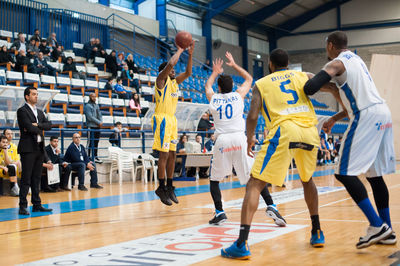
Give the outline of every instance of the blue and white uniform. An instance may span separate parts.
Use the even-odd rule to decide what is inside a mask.
[[[220,93],[213,95],[210,102],[209,107],[214,119],[215,132],[216,140],[213,149],[213,155],[210,180],[215,181],[220,181],[226,176],[232,174],[232,166],[234,167],[241,184],[246,184],[249,179],[251,168],[253,163],[253,159],[247,155],[247,139],[244,133],[245,131],[245,122],[243,117],[244,103],[242,98],[239,93],[235,92],[222,94]]]
[[[393,138],[391,113],[385,101],[381,98],[369,72],[363,60],[357,55],[349,51],[343,51],[338,57],[334,59],[342,62],[345,68],[345,72],[341,75],[333,78],[339,87],[340,96],[348,112],[350,120],[348,128],[345,133],[340,150],[340,156],[339,163],[336,170],[336,174],[356,176],[365,173],[367,177],[372,177],[395,173],[395,156]]]

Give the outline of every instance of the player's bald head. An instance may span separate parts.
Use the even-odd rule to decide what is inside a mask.
[[[332,43],[332,44],[335,48],[339,50],[342,49],[346,49],[347,47],[348,42],[347,35],[342,31],[336,31],[329,34],[329,36],[327,38],[327,43]]]

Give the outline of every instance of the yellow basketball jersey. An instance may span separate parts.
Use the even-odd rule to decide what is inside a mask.
[[[270,130],[285,120],[292,120],[297,124],[304,127],[310,127],[316,125],[318,121],[312,104],[309,98],[304,92],[303,88],[308,79],[307,73],[291,70],[281,70],[266,76],[256,82],[257,88],[259,89],[262,99],[262,114],[266,122],[266,127]]]
[[[165,83],[165,84],[164,88],[160,89],[155,84],[155,97],[156,103],[155,114],[171,115],[172,117],[175,113],[178,100],[178,95],[179,87],[176,81],[176,79],[171,80],[169,76]]]

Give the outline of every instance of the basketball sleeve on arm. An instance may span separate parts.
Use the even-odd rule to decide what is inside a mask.
[[[322,70],[318,73],[312,78],[307,81],[304,86],[304,91],[306,95],[312,95],[316,93],[322,86],[331,80],[331,76],[324,70]]]

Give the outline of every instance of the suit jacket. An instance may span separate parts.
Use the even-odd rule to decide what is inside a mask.
[[[64,161],[62,157],[63,156],[58,155],[54,153],[52,148],[50,144],[45,147],[45,149],[46,153],[49,158],[49,159],[53,164],[57,164],[61,165]]]
[[[17,118],[20,131],[20,140],[18,146],[18,153],[20,154],[41,151],[45,154],[44,145],[44,141],[43,130],[51,130],[51,122],[49,122],[42,111],[38,109],[38,126],[33,126],[32,123],[37,123],[35,116],[33,112],[29,106],[25,104],[17,110]],[[37,135],[40,135],[43,141],[39,143],[37,141]]]
[[[80,144],[81,152],[79,152],[79,151],[75,144],[72,142],[67,149],[67,150],[64,156],[64,161],[71,163],[80,162],[84,162],[86,166],[90,161],[89,157],[87,155],[85,148],[82,144]],[[83,160],[82,161],[80,157],[82,153]]]

